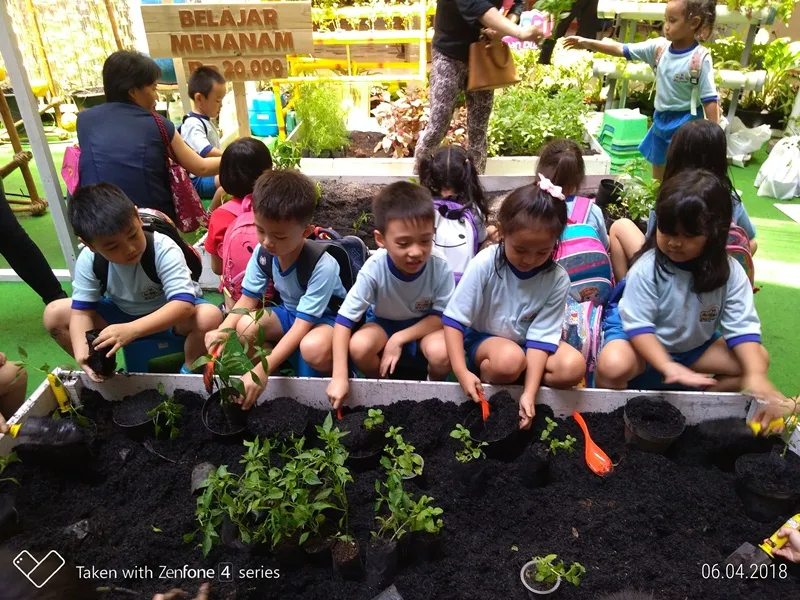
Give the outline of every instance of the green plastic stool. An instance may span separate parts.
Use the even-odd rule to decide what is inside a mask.
[[[604,112],[603,125],[601,129],[601,138],[607,131],[612,134],[615,144],[620,145],[638,145],[645,136],[648,129],[648,120],[646,116],[630,109],[611,109]]]

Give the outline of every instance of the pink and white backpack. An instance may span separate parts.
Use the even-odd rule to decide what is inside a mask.
[[[746,232],[740,227],[732,222],[729,231],[726,249],[727,253],[743,266],[754,292],[760,291],[754,282],[754,263],[750,247],[750,239]]]
[[[222,261],[222,287],[236,302],[242,295],[242,285],[247,265],[253,253],[260,245],[257,235],[252,206],[252,198],[249,194],[240,202],[225,202],[218,210],[224,210],[237,217],[226,230],[223,240],[221,257]]]
[[[567,270],[571,282],[570,295],[579,302],[590,301],[597,305],[606,304],[614,285],[613,271],[609,256],[595,229],[586,223],[593,201],[589,198],[576,196],[571,218],[561,237],[555,260]]]

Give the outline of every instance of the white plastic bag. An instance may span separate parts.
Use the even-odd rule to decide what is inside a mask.
[[[771,131],[769,126],[765,124],[755,128],[750,129],[746,127],[738,117],[735,117],[731,125],[731,134],[728,139],[727,148],[727,156],[735,162],[741,162],[744,157],[761,149],[764,144],[771,138]]]
[[[784,200],[800,195],[800,136],[793,136],[782,139],[777,143],[760,169],[755,180],[754,185],[758,187],[758,195]]]

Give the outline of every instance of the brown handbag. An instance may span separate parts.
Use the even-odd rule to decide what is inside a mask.
[[[483,36],[478,41],[471,44],[469,51],[468,91],[494,90],[519,83],[520,79],[517,74],[510,48],[506,42],[489,40]]]

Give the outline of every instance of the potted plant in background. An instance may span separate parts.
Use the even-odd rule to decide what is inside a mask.
[[[334,158],[344,156],[344,151],[349,145],[350,140],[346,124],[346,116],[341,104],[341,95],[333,83],[310,83],[301,85],[299,96],[295,104],[296,115],[301,129],[299,133],[299,142],[303,150],[303,156],[326,158]]]
[[[563,579],[575,586],[579,586],[587,570],[580,563],[576,562],[566,569],[563,561],[556,562],[557,554],[551,554],[544,557],[534,557],[521,568],[520,575],[521,582],[531,595],[550,595],[558,589]]]
[[[642,232],[646,232],[649,213],[654,208],[660,185],[660,182],[649,177],[649,165],[643,157],[627,162],[621,170],[617,184],[622,185],[621,190],[617,189],[602,209],[606,220],[606,225],[609,230],[613,222],[620,218],[628,218],[636,224]]]

